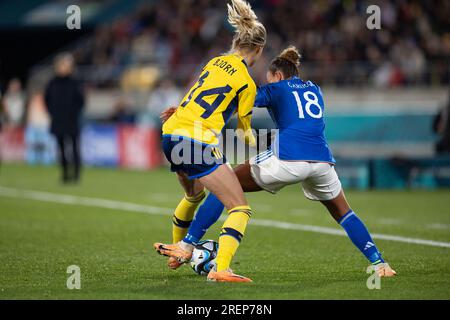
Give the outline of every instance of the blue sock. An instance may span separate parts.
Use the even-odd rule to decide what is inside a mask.
[[[202,239],[206,232],[220,217],[224,209],[224,205],[220,201],[213,193],[209,193],[208,197],[200,207],[194,219],[191,224],[187,234],[183,241],[187,243],[195,245]]]
[[[363,223],[354,212],[351,210],[337,221],[344,229],[353,243],[366,257],[369,261],[373,264],[383,263],[384,261],[380,253],[374,243],[367,229]]]

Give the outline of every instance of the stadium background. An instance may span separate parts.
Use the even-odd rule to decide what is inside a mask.
[[[167,106],[177,104],[186,90],[196,79],[199,67],[211,57],[228,50],[232,35],[225,13],[226,1],[200,0],[147,0],[65,1],[18,0],[0,2],[0,86],[2,97],[2,129],[0,134],[1,162],[0,185],[75,195],[111,198],[173,207],[181,192],[173,193],[174,179],[166,173],[159,145],[160,130],[159,113]],[[450,184],[450,156],[436,152],[436,144],[445,133],[436,132],[436,116],[449,107],[450,5],[449,1],[336,1],[253,0],[252,4],[269,32],[268,43],[262,59],[251,72],[258,84],[264,83],[266,65],[285,46],[295,44],[303,55],[301,76],[321,84],[326,104],[327,136],[338,161],[337,169],[346,188],[365,192],[350,192],[354,203],[375,215],[389,202],[396,211],[387,211],[382,224],[367,218],[376,230],[437,240],[449,240],[448,188]],[[53,167],[57,157],[55,143],[48,132],[49,122],[42,96],[44,87],[52,75],[53,58],[62,51],[73,52],[77,63],[77,77],[83,81],[87,96],[83,119],[82,152],[85,174],[80,185],[66,188],[57,184],[57,174]],[[423,248],[418,251],[439,270],[447,273],[448,249]],[[381,6],[382,30],[366,29],[367,5]],[[81,30],[66,29],[67,7],[75,3],[81,7]],[[305,208],[293,209],[293,221],[324,225],[321,219],[302,216],[314,205],[304,202]],[[258,111],[254,115],[255,128],[269,128],[273,126],[265,111]],[[9,208],[12,222],[14,210],[36,209],[46,215],[47,207],[21,208],[19,204],[3,200],[2,208]],[[278,209],[298,200],[297,190],[280,197]],[[448,298],[448,282],[427,295]],[[174,194],[143,198],[144,189],[157,192]],[[313,292],[310,297],[328,297],[337,287],[328,292]],[[395,297],[422,297],[407,290]],[[85,225],[92,238],[108,235],[103,228],[98,236]],[[400,226],[395,219],[409,220],[413,225]],[[265,217],[263,204],[254,206]],[[422,284],[425,292],[430,279],[425,277]],[[398,189],[399,194],[376,190]],[[25,219],[17,225],[19,229],[28,225]],[[365,297],[360,292],[343,297]],[[400,257],[405,248],[400,245],[396,249]],[[57,220],[44,220],[56,228]],[[252,259],[244,254],[242,261],[249,263]],[[163,223],[157,222],[155,231],[163,228]],[[78,239],[82,243],[85,234],[81,230]],[[272,245],[283,245],[278,237]],[[264,194],[255,197],[264,203]],[[249,245],[253,249],[258,246],[250,240]],[[430,225],[429,230],[421,229],[421,225]],[[127,232],[142,232],[131,227]],[[113,231],[123,242],[118,229]],[[2,226],[11,226],[3,218]],[[115,243],[118,251],[126,249]],[[429,218],[419,216],[426,211]],[[29,236],[41,239],[33,232]],[[11,258],[11,273],[15,259]],[[60,293],[56,297],[70,297]],[[3,195],[13,192],[3,190]]]
[[[56,157],[54,144],[45,131],[48,124],[42,103],[42,90],[52,74],[52,58],[62,50],[72,52],[78,65],[77,75],[85,84],[88,97],[84,119],[82,153],[85,165],[149,169],[159,166],[162,161],[158,148],[159,113],[167,106],[177,104],[188,86],[195,81],[197,70],[208,58],[226,51],[232,35],[224,14],[225,1],[78,1],[82,14],[82,30],[66,30],[65,25],[69,1],[34,1],[3,2],[0,19],[2,42],[2,87],[5,101],[17,102],[19,110],[10,126],[6,125],[1,137],[3,161],[25,161],[31,164],[53,164]],[[269,31],[269,41],[262,60],[252,72],[257,83],[265,83],[265,65],[287,44],[296,44],[303,54],[302,77],[313,80],[321,85],[325,94],[328,121],[327,136],[339,161],[340,174],[346,186],[364,189],[371,187],[401,187],[414,186],[431,188],[449,184],[448,159],[436,160],[434,146],[438,138],[433,131],[433,119],[448,100],[450,41],[448,31],[448,3],[444,1],[381,1],[382,30],[368,30],[365,26],[367,1],[288,1],[266,0],[252,3]],[[255,128],[273,127],[265,111],[255,113]],[[15,86],[11,80],[16,78],[22,83]]]

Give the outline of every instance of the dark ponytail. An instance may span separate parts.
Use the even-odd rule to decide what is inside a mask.
[[[277,71],[281,71],[285,79],[293,78],[291,77],[295,76],[299,76],[299,71],[301,55],[298,51],[298,49],[292,46],[286,49],[276,58],[271,62],[269,69],[273,74]]]

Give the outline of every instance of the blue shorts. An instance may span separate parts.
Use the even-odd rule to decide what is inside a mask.
[[[209,145],[186,137],[181,136],[163,135],[162,146],[164,154],[171,165],[171,171],[176,172],[183,172],[187,174],[190,179],[200,178],[214,172],[220,165],[228,163],[218,147],[213,145]]]

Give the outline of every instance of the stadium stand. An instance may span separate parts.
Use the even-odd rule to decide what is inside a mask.
[[[255,0],[251,2],[269,32],[269,40],[262,61],[251,71],[257,83],[264,83],[266,66],[272,57],[288,44],[296,44],[303,56],[301,75],[320,84],[325,94],[328,116],[327,135],[338,157],[348,164],[349,184],[356,187],[366,187],[375,185],[373,178],[374,160],[429,158],[434,157],[437,137],[433,132],[433,118],[448,101],[450,38],[449,2],[444,0],[430,1],[335,1]],[[159,130],[158,114],[167,106],[175,104],[197,76],[198,66],[204,64],[210,57],[227,51],[232,34],[224,13],[226,2],[209,0],[99,1],[80,1],[81,10],[87,13],[82,36],[47,54],[45,59],[34,65],[26,80],[29,110],[44,110],[41,97],[42,89],[51,75],[51,61],[62,49],[74,54],[78,66],[77,73],[88,89],[88,96],[85,117],[85,133],[90,144],[82,146],[88,165],[120,165],[124,163],[124,138],[134,142],[134,151],[149,141],[157,148],[154,136]],[[55,17],[64,12],[67,1],[34,1],[26,2],[18,1],[12,12],[22,19],[1,16],[0,28],[40,28],[43,35],[48,28],[57,28]],[[45,146],[38,150],[49,150],[40,157],[25,151],[18,142],[24,137],[35,142],[35,135],[11,131],[9,142],[9,157],[13,160],[26,158],[30,161],[52,162],[54,146],[49,138],[39,130]],[[366,8],[370,3],[381,7],[382,29],[377,31],[366,29]],[[134,166],[145,168],[158,166],[161,160],[149,150]],[[266,113],[257,110],[254,121],[257,128],[266,128],[272,126]],[[34,132],[33,122],[28,121],[27,132]],[[96,149],[95,141],[111,147]],[[24,119],[45,118],[34,113]],[[129,127],[124,131],[118,127],[118,122]],[[137,126],[141,129],[134,131],[128,126]],[[362,170],[351,166],[360,163]],[[153,131],[142,131],[143,127]]]

